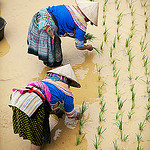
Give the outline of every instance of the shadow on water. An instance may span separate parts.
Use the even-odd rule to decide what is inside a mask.
[[[9,51],[10,50],[10,46],[7,41],[5,37],[0,41],[0,57],[2,57],[6,55]]]

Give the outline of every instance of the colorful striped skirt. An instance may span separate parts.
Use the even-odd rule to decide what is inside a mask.
[[[62,62],[63,59],[61,45],[61,41],[58,35],[55,34],[55,31],[53,31],[53,27],[51,25],[54,21],[57,26],[57,21],[52,14],[50,15],[47,11],[47,9],[44,9],[34,15],[32,19],[29,27],[27,39],[28,49],[28,53],[31,54],[37,55],[39,59],[43,61],[46,66],[53,67],[60,66]],[[54,32],[54,40],[47,32],[49,31],[44,28],[50,28],[52,32]],[[41,27],[43,24],[43,28]],[[49,21],[50,19],[51,21],[51,22]]]

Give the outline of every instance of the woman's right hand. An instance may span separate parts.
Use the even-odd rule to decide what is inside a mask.
[[[91,51],[93,50],[93,46],[91,45],[86,45],[88,50]]]

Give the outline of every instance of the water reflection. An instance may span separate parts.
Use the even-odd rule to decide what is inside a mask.
[[[7,41],[5,37],[0,41],[0,57],[2,57],[6,55],[9,51],[10,50],[10,46]]]

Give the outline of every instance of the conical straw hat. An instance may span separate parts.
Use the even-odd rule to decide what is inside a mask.
[[[98,24],[98,18],[99,4],[98,2],[94,2],[83,0],[76,0],[77,5],[84,14],[93,24],[97,26]]]
[[[72,81],[70,84],[70,86],[72,86],[80,88],[81,86],[77,78],[76,79],[76,75],[75,75],[73,70],[70,64],[65,65],[60,67],[58,67],[47,72],[47,73],[52,72],[50,73],[55,73],[66,77]]]

